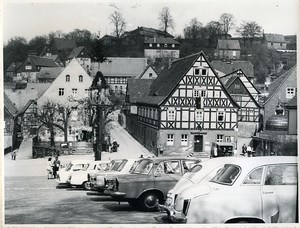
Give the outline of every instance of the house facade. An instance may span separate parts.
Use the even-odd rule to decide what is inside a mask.
[[[125,94],[126,90],[127,80],[131,78],[135,78],[143,72],[147,66],[147,58],[143,58],[111,57],[107,57],[106,61],[102,63],[92,63],[92,70],[91,74],[92,76],[96,75],[97,71],[101,71],[105,78],[107,83],[113,91],[117,94]]]
[[[32,82],[34,83],[38,81],[37,78],[37,74],[41,69],[43,67],[49,67],[54,68],[59,66],[52,60],[53,59],[39,57],[39,56],[32,55],[28,55],[28,57],[26,59],[18,69],[17,68],[17,73],[16,78],[13,79],[14,82],[21,81]]]
[[[173,60],[178,59],[180,54],[180,49],[179,51],[180,46],[179,42],[178,42],[172,38],[158,37],[152,37],[154,38],[149,38],[145,39],[144,44],[144,56],[146,57],[154,62],[156,58],[169,58]]]
[[[285,40],[285,37],[281,34],[272,34],[266,33],[264,34],[263,35],[264,41],[267,47],[270,48],[280,50],[286,50],[287,48],[287,44]]]
[[[136,77],[136,79],[154,79],[158,77],[158,73],[155,70],[151,65],[148,65],[143,72]]]
[[[237,143],[238,111],[239,107],[227,91],[202,52],[173,61],[169,69],[162,72],[156,80],[151,84],[148,96],[145,96],[137,100],[137,128],[132,130],[135,138],[156,154],[163,148],[164,151],[179,150],[187,150],[191,149],[195,152],[209,154],[213,143],[231,145],[234,149]]]
[[[218,41],[215,53],[215,57],[219,59],[240,59],[241,49],[240,45],[239,40],[222,39],[218,39]]]
[[[80,113],[87,111],[79,105],[78,100],[82,100],[89,97],[90,91],[89,89],[92,84],[92,79],[87,73],[76,59],[73,59],[53,82],[47,90],[37,101],[38,106],[41,107],[48,102],[57,103],[64,106],[72,109],[70,120],[68,124],[68,140],[73,142],[76,134],[80,134],[82,129],[86,127],[87,122],[86,118],[88,118],[87,114]],[[62,132],[58,132],[56,136],[56,141],[63,141],[64,139]]]
[[[269,118],[274,115],[275,110],[278,105],[278,104],[285,108],[285,106],[297,93],[297,68],[298,67],[294,66],[270,84],[268,89],[269,95],[265,103],[264,104],[264,125]],[[286,114],[285,112],[284,115]]]

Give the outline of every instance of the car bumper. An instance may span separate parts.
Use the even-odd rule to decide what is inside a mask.
[[[109,190],[104,190],[104,194],[110,195],[112,198],[120,199],[124,199],[126,195],[126,193],[122,192],[115,191]]]
[[[171,206],[169,206],[158,204],[158,209],[161,211],[165,211],[167,214],[170,220],[175,223],[186,223],[187,219],[185,215],[181,212],[177,211]]]

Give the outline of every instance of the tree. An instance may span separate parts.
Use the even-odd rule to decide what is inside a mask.
[[[80,46],[86,46],[84,47],[89,48],[91,44],[92,37],[92,33],[88,30],[84,29],[83,30],[77,29],[75,29],[69,33],[65,35],[65,38],[72,39],[76,40],[77,45]]]
[[[122,15],[120,11],[113,11],[115,12],[111,14],[109,18],[114,27],[113,32],[112,34],[118,38],[122,35],[125,30],[126,26],[126,22]]]
[[[31,51],[35,51],[37,55],[39,55],[45,46],[46,44],[47,46],[47,36],[37,36],[35,37],[29,41],[28,46],[29,46],[29,50]]]
[[[170,13],[170,11],[168,7],[163,7],[161,12],[159,14],[160,27],[164,32],[166,37],[166,35],[169,27],[170,28],[174,29],[174,22],[172,17]]]
[[[91,40],[91,47],[90,51],[92,55],[92,62],[98,62],[99,64],[105,61],[107,56],[107,51],[105,47],[102,43],[102,41],[98,38]]]
[[[251,47],[254,39],[254,38],[259,37],[261,37],[262,33],[262,27],[257,24],[256,22],[252,21],[250,22],[243,22],[240,27],[237,28],[237,33],[241,35],[243,37],[244,41],[244,44],[247,39],[249,39],[251,44]]]
[[[223,13],[220,17],[219,21],[222,26],[222,31],[224,34],[228,34],[228,33],[232,28],[235,25],[234,20],[234,16],[231,14],[227,13]]]
[[[71,112],[72,112],[71,108],[58,103],[54,103],[49,101],[50,102],[45,103],[40,109],[37,116],[39,121],[42,125],[39,127],[44,126],[49,129],[50,133],[50,144],[51,146],[55,146],[54,136],[55,136],[54,128],[57,128],[64,132],[64,141],[67,142],[68,136],[68,125],[70,118]]]
[[[50,32],[48,35],[48,43],[51,44],[52,44],[52,43],[55,37],[56,38],[64,38],[65,36],[65,35],[62,30],[58,30],[54,32]]]
[[[222,34],[222,26],[220,22],[216,21],[211,21],[205,26],[204,30],[205,29],[206,38],[207,38],[209,43],[211,46],[215,46],[219,35]]]
[[[202,23],[197,20],[197,18],[193,18],[190,22],[184,29],[184,36],[185,38],[189,38],[195,40],[201,38],[202,33],[201,35],[202,30],[201,30],[203,26]]]

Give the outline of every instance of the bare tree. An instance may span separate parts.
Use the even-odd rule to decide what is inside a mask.
[[[172,17],[170,13],[170,11],[168,7],[164,7],[163,9],[162,7],[162,10],[159,15],[160,27],[163,31],[164,31],[165,35],[166,36],[168,28],[170,28],[174,29],[174,22]]]
[[[249,39],[252,47],[252,43],[255,37],[260,37],[262,34],[262,27],[257,24],[256,22],[252,21],[250,22],[243,22],[240,27],[237,28],[237,33],[241,35],[243,38],[245,44],[246,39]]]
[[[228,34],[228,32],[232,29],[235,24],[234,20],[235,20],[233,15],[228,13],[223,13],[220,17],[219,21],[222,25],[222,29],[224,34]]]
[[[126,26],[126,22],[122,15],[120,11],[113,11],[115,12],[111,14],[109,18],[114,27],[113,34],[115,36],[118,38],[120,37],[125,30]]]
[[[203,26],[202,23],[197,20],[197,18],[193,18],[190,22],[184,29],[184,37],[186,38],[190,38],[194,40],[195,39],[201,38],[201,30]]]

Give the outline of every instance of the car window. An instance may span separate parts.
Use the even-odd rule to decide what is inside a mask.
[[[194,168],[197,163],[197,161],[182,161],[184,173],[189,172]],[[192,172],[197,172],[198,171],[203,167],[201,166],[199,170],[199,166],[198,168],[197,166],[198,170],[196,171],[195,170]]]
[[[148,160],[140,160],[136,167],[131,171],[131,173],[136,174],[149,174],[153,166],[153,162],[152,161],[147,159]]]
[[[84,164],[75,164],[73,168],[73,170],[82,170],[84,168]]]
[[[170,174],[181,174],[181,169],[180,162],[178,161],[166,161],[165,163],[164,161],[165,167],[165,173]]]
[[[261,168],[258,168],[251,172],[250,173],[246,178],[243,183],[244,184],[258,184],[258,186],[261,182],[262,176],[263,167],[259,167]]]
[[[280,165],[271,165],[267,167],[267,170],[265,180],[265,185],[296,185],[297,183],[297,167],[296,165],[286,164],[282,164]]]
[[[238,176],[240,172],[240,168],[238,166],[232,165],[226,165],[213,177],[214,178],[210,181],[222,184],[230,185],[234,183]]]
[[[128,160],[123,160],[120,164],[118,168],[117,167],[116,171],[120,172],[124,167],[126,164]]]
[[[68,171],[72,168],[73,165],[74,164],[70,163],[66,166],[65,170]]]
[[[116,163],[115,161],[110,170],[111,171],[116,171],[121,164],[121,161],[117,161]]]

